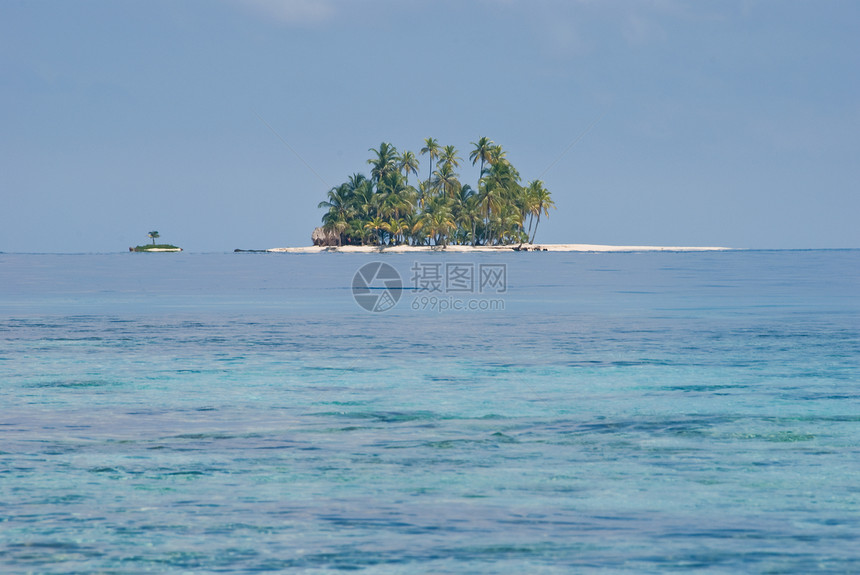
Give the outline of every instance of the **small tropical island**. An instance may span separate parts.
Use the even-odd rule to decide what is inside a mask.
[[[312,247],[287,247],[258,250],[235,249],[234,252],[269,252],[307,254],[325,252],[350,253],[396,253],[434,251],[461,252],[537,251],[588,252],[709,251],[730,249],[725,247],[571,244],[536,244],[535,239],[542,217],[548,217],[555,204],[549,191],[539,178],[525,183],[502,147],[485,136],[472,143],[467,160],[479,167],[479,175],[474,188],[468,183],[462,183],[457,169],[464,162],[455,146],[441,146],[435,138],[427,138],[417,155],[412,151],[399,152],[393,144],[383,141],[378,148],[370,148],[370,178],[362,173],[354,173],[343,183],[330,189],[318,208],[325,210],[321,225],[311,233]],[[423,180],[410,184],[410,176],[419,177],[420,156],[426,156],[428,166]]]
[[[435,246],[443,249],[450,245],[478,247],[524,245],[533,244],[542,215],[547,216],[555,205],[543,182],[535,179],[522,186],[520,174],[506,156],[506,151],[486,136],[472,143],[469,159],[472,165],[479,164],[479,177],[474,187],[462,183],[456,170],[463,160],[453,145],[442,146],[433,138],[426,138],[418,155],[428,157],[427,177],[413,186],[409,181],[410,173],[418,178],[420,161],[413,151],[399,152],[392,143],[382,142],[367,162],[371,166],[370,178],[361,173],[355,173],[345,182],[328,191],[327,199],[317,206],[326,211],[322,218],[323,225],[313,230],[312,239],[315,246]]]
[[[151,231],[146,235],[152,240],[152,244],[145,245],[141,246],[129,247],[129,252],[181,252],[182,248],[169,244],[156,244],[155,240],[161,236],[158,231]]]

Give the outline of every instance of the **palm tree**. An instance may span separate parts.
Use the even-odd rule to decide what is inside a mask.
[[[417,178],[418,174],[419,161],[412,151],[405,151],[400,156],[398,160],[398,168],[404,175],[406,179],[406,183],[408,184],[408,176],[410,172],[414,173]]]
[[[429,214],[428,227],[431,234],[434,235],[434,244],[443,246],[447,245],[448,234],[456,225],[449,209],[444,208],[435,211]]]
[[[475,246],[476,240],[477,225],[481,220],[482,211],[479,197],[469,185],[462,185],[454,199],[455,203],[454,213],[458,229],[461,233],[462,243],[470,243]]]
[[[456,193],[454,196],[455,206],[463,206],[469,199],[475,195],[475,191],[467,184],[456,189]]]
[[[440,162],[440,166],[434,174],[433,185],[435,189],[439,191],[444,195],[454,196],[459,185],[458,175],[453,170],[450,163],[446,162]]]
[[[493,220],[499,244],[507,244],[515,242],[520,243],[523,241],[522,221],[519,209],[513,203],[504,203],[496,215]]]
[[[343,239],[344,233],[349,227],[349,222],[340,215],[335,212],[330,211],[323,215],[323,230],[327,233],[333,233],[337,235],[338,243],[339,246],[343,244]]]
[[[371,182],[365,179],[359,185],[354,191],[354,196],[352,200],[355,215],[361,219],[365,219],[377,214],[379,203],[379,199],[375,193]]]
[[[364,229],[369,232],[373,232],[376,237],[377,245],[382,245],[382,239],[379,231],[384,229],[385,223],[381,218],[377,216],[364,223]]]
[[[494,211],[497,211],[501,202],[501,192],[502,188],[492,181],[485,181],[479,194],[480,202],[482,209],[482,216],[484,219],[484,228],[483,245],[489,245],[493,242],[491,233],[492,227],[492,218]]]
[[[494,142],[486,137],[482,137],[476,142],[471,142],[471,144],[475,146],[475,149],[470,152],[469,157],[473,166],[479,159],[480,161],[479,183],[483,176],[485,163],[490,161],[492,149],[494,145]]]
[[[349,177],[347,183],[348,189],[353,192],[367,180],[366,176],[360,173],[355,173]]]
[[[417,236],[413,232],[421,217],[420,213],[414,212],[403,215],[405,216],[402,218],[403,226],[402,233],[405,243],[413,245],[417,245]]]
[[[152,240],[152,244],[155,245],[155,240],[160,237],[159,232],[157,231],[151,231],[148,233],[148,237]]]
[[[426,216],[423,215],[415,220],[411,229],[410,234],[413,239],[413,245],[426,245],[429,243],[430,235],[429,230],[425,227],[426,221]]]
[[[556,208],[555,204],[551,197],[550,193],[544,186],[540,180],[535,180],[529,187],[534,186],[534,201],[536,205],[536,210],[535,212],[537,217],[534,228],[534,231],[529,239],[529,243],[533,243],[534,239],[540,219],[541,213],[542,213],[548,217],[550,208]]]
[[[419,198],[419,193],[414,186],[408,185],[400,191],[399,196],[402,203],[402,208],[401,212],[404,214],[410,213],[414,213],[417,209]]]
[[[464,220],[471,224],[471,245],[477,245],[478,237],[478,224],[482,224],[482,210],[480,198],[476,193],[474,196],[470,197],[465,206],[463,213]]]
[[[526,236],[530,238],[532,234],[532,230],[535,220],[535,214],[538,208],[537,192],[542,183],[538,180],[530,182],[523,190],[520,206],[522,211],[523,221],[528,217],[529,224]]]
[[[366,245],[366,240],[369,235],[368,231],[364,229],[364,220],[357,217],[349,220],[349,226],[346,232],[346,236],[349,244]]]
[[[496,152],[494,156],[486,175],[482,181],[481,196],[482,202],[485,207],[486,223],[484,238],[487,245],[495,239],[499,243],[502,239],[504,230],[493,225],[499,221],[496,217],[503,206],[510,204],[515,204],[521,189],[519,185],[520,177],[516,169],[504,158],[500,148],[495,147]],[[492,232],[496,232],[494,238]]]
[[[451,165],[455,167],[459,167],[459,160],[462,160],[457,154],[456,148],[452,144],[444,147],[442,152],[439,154],[440,162],[447,165]]]
[[[372,165],[371,176],[376,183],[389,173],[396,170],[397,151],[395,147],[389,143],[382,142],[377,150],[372,148],[368,149],[377,156],[366,161],[368,164]]]
[[[443,246],[447,244],[447,237],[450,231],[456,227],[450,205],[451,199],[444,197],[436,197],[428,204],[426,209],[413,231],[421,231],[424,238],[432,238],[434,244]]]
[[[490,147],[489,153],[489,157],[487,162],[491,164],[502,163],[507,163],[506,155],[506,151],[502,149],[501,145],[494,145]]]
[[[392,238],[394,244],[401,244],[401,237],[405,240],[405,236],[401,235],[410,228],[408,221],[404,219],[393,218],[383,223],[382,228],[389,233],[391,239]]]
[[[424,139],[425,145],[420,151],[420,155],[428,154],[430,159],[427,182],[429,182],[433,171],[432,167],[433,159],[438,158],[439,154],[439,145],[436,139],[432,138],[428,138]]]
[[[424,209],[428,200],[432,194],[432,185],[430,181],[419,182],[417,191],[417,206],[420,210]]]
[[[329,210],[329,213],[333,213],[339,216],[347,214],[348,208],[349,198],[351,194],[348,184],[344,183],[337,187],[333,187],[327,194],[328,200],[319,203],[317,208]]]
[[[414,189],[406,184],[404,176],[397,172],[388,173],[379,183],[377,187],[377,192],[380,199],[380,206],[386,216],[393,213],[395,218],[399,218],[401,213],[411,210],[414,204],[413,191]]]

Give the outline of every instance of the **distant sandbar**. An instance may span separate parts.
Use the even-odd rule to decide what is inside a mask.
[[[483,252],[536,251],[559,252],[652,252],[656,251],[679,252],[722,251],[733,249],[726,247],[690,247],[668,246],[626,246],[583,244],[541,244],[537,245],[525,244],[499,246],[481,246],[459,245],[437,246],[410,246],[406,245],[392,246],[319,246],[273,248],[261,251],[281,253],[287,253],[310,254],[328,252],[339,253],[404,253],[443,252],[460,253]]]

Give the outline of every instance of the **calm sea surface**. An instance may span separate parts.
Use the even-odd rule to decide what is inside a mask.
[[[860,573],[860,250],[607,254],[553,253],[377,255],[193,254],[0,255],[0,573],[141,572],[243,573],[267,571],[401,573],[662,573],[694,570],[717,573]],[[353,300],[353,277],[360,266],[380,260],[395,267],[406,288],[441,272],[439,291],[400,290],[397,306],[385,312],[367,312]],[[506,283],[482,286],[479,271],[503,263]],[[471,292],[462,289],[468,270],[474,273]]]

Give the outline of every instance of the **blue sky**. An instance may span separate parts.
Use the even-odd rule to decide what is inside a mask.
[[[38,1],[3,0],[0,9],[0,252],[111,252],[144,242],[149,229],[193,252],[308,244],[326,190],[367,167],[368,149],[384,141],[417,152],[428,135],[457,147],[465,158],[471,142],[484,135],[503,145],[525,180],[542,178],[559,206],[541,226],[537,241],[564,243],[707,245],[759,248],[860,247],[860,34],[860,3],[853,1],[553,1],[477,0],[470,2],[255,0]],[[460,180],[474,184],[477,168],[463,167]],[[593,128],[555,164],[557,157],[592,124]]]

